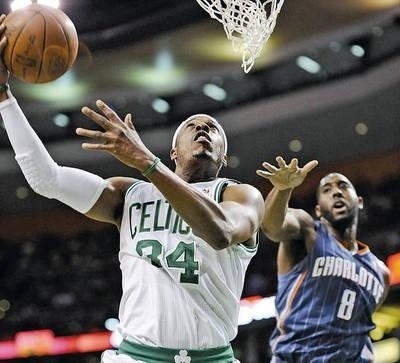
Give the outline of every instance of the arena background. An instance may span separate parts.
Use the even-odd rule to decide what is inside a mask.
[[[340,171],[350,178],[366,201],[366,207],[362,215],[359,236],[392,269],[392,286],[386,304],[373,316],[377,327],[371,334],[376,348],[376,363],[400,362],[400,227],[398,215],[400,197],[400,0],[286,0],[274,33],[252,71],[246,76],[240,67],[241,55],[234,53],[220,24],[213,20],[192,0],[148,0],[143,2],[128,0],[60,0],[60,7],[75,22],[80,41],[78,58],[72,69],[59,80],[45,85],[29,85],[11,79],[12,89],[33,126],[59,164],[80,167],[106,177],[117,175],[141,176],[106,154],[83,152],[73,130],[78,126],[93,126],[79,114],[82,105],[93,105],[98,97],[111,104],[121,115],[132,111],[138,131],[148,147],[172,168],[168,155],[173,131],[184,118],[193,113],[210,113],[225,126],[229,141],[229,165],[222,174],[255,185],[265,196],[271,187],[254,174],[263,160],[273,161],[275,156],[298,157],[301,164],[311,159],[319,159],[320,165],[295,193],[292,205],[312,210],[315,201],[313,191],[322,175],[330,171]],[[117,343],[118,337],[110,332],[115,328],[120,292],[120,275],[117,257],[118,235],[114,228],[88,220],[58,202],[35,195],[25,181],[16,163],[4,130],[0,130],[0,362],[98,362],[101,350]],[[275,245],[261,236],[259,251],[249,269],[243,294],[239,333],[233,344],[237,357],[246,363],[267,362],[269,357],[267,339],[274,326],[273,296],[276,290]],[[11,0],[1,0],[0,11],[9,13]]]

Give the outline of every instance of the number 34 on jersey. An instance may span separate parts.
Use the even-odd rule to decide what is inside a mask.
[[[198,270],[199,272],[199,262],[195,260],[195,246],[194,242],[190,243],[186,243],[181,241],[171,253],[166,256],[165,260],[168,268],[180,270],[179,282],[184,283],[198,284],[199,280]],[[160,258],[163,254],[163,246],[158,240],[152,239],[145,239],[137,242],[136,249],[137,254],[142,257],[147,257],[152,265],[158,268],[162,268],[162,264]]]

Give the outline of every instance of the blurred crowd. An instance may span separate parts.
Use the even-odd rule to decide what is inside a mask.
[[[17,331],[49,328],[53,330],[56,335],[66,335],[103,329],[105,320],[110,317],[117,317],[118,302],[121,292],[121,286],[118,259],[118,233],[112,229],[107,229],[96,233],[83,233],[72,239],[66,239],[56,236],[44,236],[39,240],[24,241],[20,243],[1,241],[0,268],[0,299],[9,300],[10,307],[0,322],[0,335],[2,339],[12,337]]]

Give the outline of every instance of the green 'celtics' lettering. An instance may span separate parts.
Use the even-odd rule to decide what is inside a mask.
[[[199,280],[199,276],[194,272],[198,271],[199,267],[198,261],[195,261],[194,256],[194,243],[187,244],[183,242],[180,242],[172,253],[165,258],[169,267],[183,269],[184,271],[180,276],[180,282],[185,283],[189,283],[198,284]]]
[[[129,220],[132,221],[132,209],[135,208],[137,209],[135,210],[139,210],[141,206],[141,203],[133,203],[129,208]],[[135,225],[133,229],[132,223],[129,224],[130,228],[131,238],[133,239],[135,236],[137,232],[137,226]]]
[[[145,226],[145,220],[149,218],[152,214],[151,213],[147,213],[147,207],[154,204],[154,201],[151,201],[143,203],[142,208],[142,210],[140,222],[140,227],[139,231],[142,232],[150,232],[151,230],[151,228]]]
[[[159,220],[160,208],[161,200],[157,200],[156,203],[155,215],[153,225],[153,230],[156,231],[160,231],[164,230],[164,226],[159,224]]]
[[[184,222],[182,218],[180,218],[179,227],[179,233],[183,235],[186,235],[190,233],[190,227]],[[186,228],[184,228],[184,225],[186,225]]]
[[[159,232],[160,231],[168,230],[174,234],[189,235],[191,232],[191,228],[172,208],[166,200],[156,199],[158,200],[153,200],[142,203],[134,203],[129,206],[129,224],[132,240],[139,233]]]
[[[151,260],[151,264],[156,267],[161,268],[161,263],[158,257],[161,255],[162,250],[162,246],[160,242],[156,240],[148,239],[144,240],[142,240],[138,242],[136,246],[136,250],[139,256],[143,256],[143,255],[145,248],[149,252],[144,254],[147,257]]]

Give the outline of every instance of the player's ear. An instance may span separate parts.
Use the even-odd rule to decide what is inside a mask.
[[[364,202],[363,198],[359,196],[358,199],[358,205],[360,210],[362,210],[364,207]]]
[[[315,207],[315,214],[319,220],[319,218],[320,218],[322,214],[321,213],[321,209],[319,205],[317,204]]]
[[[171,160],[176,162],[177,156],[177,152],[176,148],[172,148],[170,151],[170,158]]]

